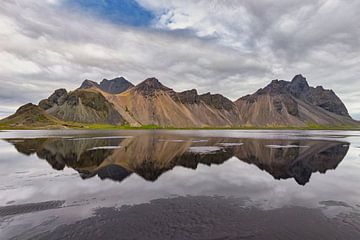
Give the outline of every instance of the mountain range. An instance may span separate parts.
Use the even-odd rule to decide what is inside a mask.
[[[209,93],[199,94],[196,89],[178,92],[164,85],[156,78],[148,78],[136,86],[122,77],[110,80],[104,79],[99,83],[89,80],[85,80],[78,89],[69,92],[65,89],[58,89],[46,99],[41,100],[38,105],[27,104],[19,108],[16,113],[0,121],[0,126],[19,127],[65,127],[80,124],[98,124],[123,125],[137,127],[152,125],[162,127],[189,128],[216,127],[295,127],[326,126],[346,126],[351,127],[360,126],[359,122],[351,118],[346,107],[339,97],[331,90],[326,90],[321,86],[311,87],[302,75],[296,75],[291,81],[279,80],[273,80],[265,87],[260,89],[254,93],[241,97],[234,102],[219,94],[213,94]]]

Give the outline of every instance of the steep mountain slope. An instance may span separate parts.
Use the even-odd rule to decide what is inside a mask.
[[[253,94],[242,97],[235,102],[243,118],[243,124],[254,126],[307,126],[312,124],[325,125],[358,125],[358,123],[351,118],[345,106],[336,94],[331,90],[326,90],[319,86],[315,88],[309,86],[305,78],[300,75],[296,75],[291,82],[280,80],[274,80],[264,88],[259,90]]]
[[[136,123],[142,125],[155,125],[171,127],[195,127],[218,126],[234,126],[239,120],[239,115],[235,104],[226,98],[218,94],[214,95],[209,94],[198,95],[196,90],[192,90],[178,93],[163,85],[155,78],[149,78],[136,86],[120,94],[114,95],[105,95],[108,100],[114,104],[116,108],[129,123]]]
[[[47,99],[40,101],[39,106],[49,114],[62,120],[67,121],[89,123],[98,123],[117,124],[121,125],[126,123],[122,117],[114,108],[113,104],[107,101],[105,97],[98,91],[91,89],[79,89],[69,93],[64,89],[58,89]]]
[[[78,90],[68,92],[64,89],[59,89],[46,99],[39,101],[39,107],[59,121],[121,125],[128,124],[132,126],[157,125],[163,127],[176,127],[180,128],[201,127],[285,127],[334,126],[359,127],[360,123],[351,118],[345,106],[338,96],[331,90],[327,90],[320,86],[315,88],[310,86],[303,76],[297,75],[290,81],[274,80],[264,88],[260,89],[253,94],[242,97],[234,102],[219,94],[206,93],[201,95],[194,89],[181,92],[177,92],[170,88],[163,85],[155,78],[149,78],[135,86],[122,77],[110,80],[104,79],[100,84],[86,79]],[[23,120],[16,117],[21,125]]]
[[[123,77],[119,77],[111,80],[105,79],[102,80],[99,84],[95,82],[90,80],[86,80],[81,84],[80,89],[97,88],[107,93],[116,94],[123,92],[134,86],[134,85],[124,78]]]
[[[29,103],[22,106],[12,115],[4,119],[0,120],[0,126],[6,126],[11,128],[14,127],[22,128],[23,127],[40,127],[38,128],[47,127],[58,127],[65,126],[66,123],[54,117],[47,113],[40,107],[30,103]]]

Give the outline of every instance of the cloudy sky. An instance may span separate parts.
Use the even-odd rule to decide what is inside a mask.
[[[178,91],[195,88],[201,93],[210,91],[220,93],[233,100],[266,85],[271,79],[280,79],[291,80],[294,75],[300,73],[306,77],[311,85],[322,85],[335,91],[345,103],[353,117],[360,119],[360,1],[354,0],[165,0],[1,0],[0,11],[0,118],[14,112],[18,106],[28,102],[38,103],[40,99],[47,97],[55,89],[63,87],[69,90],[77,88],[84,79],[98,80],[123,76],[135,84],[149,77],[156,77],[164,84]]]

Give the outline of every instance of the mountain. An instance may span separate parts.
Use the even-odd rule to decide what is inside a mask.
[[[110,80],[106,79],[103,79],[99,84],[95,82],[90,80],[86,80],[81,84],[80,89],[97,88],[107,93],[116,94],[123,92],[134,86],[134,85],[124,78],[123,77],[119,77]]]
[[[199,95],[195,89],[182,92],[176,92],[160,83],[156,78],[149,78],[132,88],[120,94],[112,95],[106,94],[105,96],[109,101],[115,105],[117,110],[121,113],[125,120],[131,124],[146,125],[157,125],[167,127],[196,127],[219,126],[225,126],[229,127],[234,126],[239,122],[239,113],[234,103],[228,99],[218,94],[213,95],[209,93],[207,94]]]
[[[344,104],[332,90],[326,90],[320,86],[315,88],[309,86],[305,78],[301,75],[297,75],[290,81],[278,80],[274,80],[264,88],[260,89],[253,94],[242,97],[235,101],[235,103],[243,117],[243,125],[258,126],[307,126],[311,124],[339,126],[340,125],[357,125],[358,123],[351,118]]]
[[[115,109],[112,103],[108,102],[104,96],[99,92],[93,89],[78,89],[69,93],[64,89],[57,89],[50,97],[39,102],[39,107],[45,110],[49,114],[64,121],[88,123],[102,123],[118,125],[125,124],[126,122],[122,117]]]
[[[240,98],[234,102],[219,94],[206,93],[201,95],[194,89],[178,92],[164,85],[157,79],[153,77],[147,79],[135,86],[122,77],[109,80],[105,79],[98,83],[86,79],[77,90],[69,92],[65,89],[58,89],[46,99],[40,101],[39,106],[47,114],[54,117],[57,121],[87,123],[139,126],[152,125],[163,127],[192,128],[213,127],[315,127],[321,126],[332,127],[359,127],[360,123],[352,119],[345,105],[332,90],[326,90],[321,86],[311,87],[302,75],[296,75],[291,81],[279,80],[274,80],[265,87],[260,89],[254,93]]]
[[[33,128],[53,127],[57,128],[67,124],[66,123],[47,113],[43,109],[36,105],[29,103],[22,106],[12,115],[4,119],[0,120],[0,126],[5,125],[3,126],[22,128],[35,127]]]

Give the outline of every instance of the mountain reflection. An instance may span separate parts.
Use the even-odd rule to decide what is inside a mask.
[[[14,145],[17,151],[27,155],[35,154],[41,159],[45,159],[55,170],[61,170],[67,167],[75,169],[84,180],[96,176],[102,179],[111,179],[119,182],[134,173],[150,181],[155,181],[161,174],[172,169],[176,166],[182,166],[187,168],[196,169],[199,164],[221,164],[233,157],[250,164],[256,165],[259,169],[264,170],[270,174],[276,179],[283,179],[294,178],[298,184],[305,185],[310,179],[312,173],[317,172],[324,173],[329,169],[335,169],[347,154],[349,147],[348,143],[336,141],[306,140],[260,139],[225,138],[199,138],[152,133],[143,135],[115,137],[59,138],[17,139],[6,140]]]

